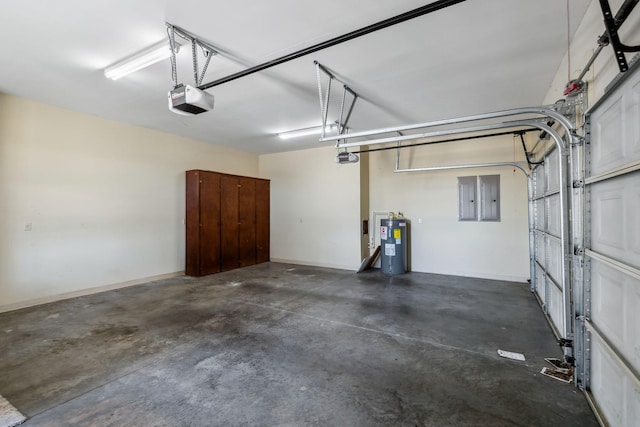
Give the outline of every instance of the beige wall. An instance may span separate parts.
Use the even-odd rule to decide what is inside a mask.
[[[258,156],[218,147],[211,144],[121,124],[22,99],[0,94],[0,307],[39,298],[178,272],[184,268],[184,170],[199,168],[272,179],[271,259],[350,269],[356,269],[361,259],[361,211],[368,202],[370,211],[401,211],[412,220],[412,270],[417,271],[519,280],[528,278],[528,255],[526,181],[522,174],[507,168],[394,174],[395,152],[371,153],[369,162],[338,166],[334,161],[335,150],[331,147]],[[481,140],[403,151],[402,168],[507,160],[522,160],[518,145],[509,137],[491,141]],[[457,221],[457,176],[492,174],[501,174],[502,221],[498,223],[461,223]],[[576,77],[596,47],[595,41],[604,30],[598,2],[593,2],[571,43],[571,76]],[[599,97],[618,71],[610,45],[605,48],[587,76],[591,104]],[[567,60],[566,56],[544,100],[545,105],[561,98],[567,79]],[[637,43],[640,30],[637,26],[622,36]],[[622,1],[613,0],[611,5],[616,11]],[[24,231],[26,223],[32,223],[32,231]]]
[[[360,164],[339,165],[335,163],[335,149],[326,147],[307,150],[273,154],[261,155],[259,161],[261,177],[271,179],[271,260],[281,261],[356,270],[360,262]]]
[[[411,222],[411,267],[413,271],[519,281],[524,281],[529,278],[527,185],[524,174],[511,168],[484,168],[449,171],[405,173],[394,173],[396,152],[391,150],[371,154],[370,175],[370,204],[373,211],[401,211]],[[402,151],[400,168],[408,168],[485,163],[505,161],[522,160],[522,150],[519,143],[510,136],[488,139],[483,139],[434,145]],[[501,222],[458,222],[458,200],[457,177],[462,176],[501,174]]]
[[[184,267],[184,170],[198,168],[254,176],[258,174],[258,156],[222,148],[211,144],[118,123],[23,99],[0,94],[0,307],[82,290],[182,271]],[[32,231],[24,231],[29,222]]]

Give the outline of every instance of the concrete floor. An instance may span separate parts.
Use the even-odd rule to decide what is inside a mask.
[[[121,426],[235,426],[240,425],[291,426],[463,426],[591,426],[598,425],[583,395],[574,387],[538,374],[546,357],[562,357],[539,306],[524,284],[416,273],[389,278],[374,270],[359,274],[331,269],[267,263],[198,279],[182,277],[0,314],[0,393],[29,418],[25,426]],[[524,353],[528,359],[524,363],[498,357],[497,348]]]

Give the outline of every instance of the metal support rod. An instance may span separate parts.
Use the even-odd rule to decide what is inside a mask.
[[[322,125],[321,138],[325,137],[328,116],[330,97],[331,89],[331,85],[333,78],[331,75],[328,80],[326,96],[324,104],[325,109],[324,110],[322,120]]]
[[[338,134],[342,134],[345,128],[342,121],[343,119],[344,109],[346,96],[347,90],[346,92],[346,88],[343,92],[341,100],[340,113],[338,123]]]
[[[252,74],[310,54],[365,35],[409,20],[462,2],[466,0],[439,0],[393,17],[372,24],[320,43],[302,49],[272,60],[199,86],[198,88],[202,90],[208,89]]]
[[[395,173],[421,172],[430,171],[442,171],[447,170],[468,169],[490,167],[515,167],[524,173],[528,178],[529,174],[529,170],[520,162],[498,162],[492,163],[472,164],[468,164],[444,166],[425,167],[404,169],[398,169],[398,161],[397,159]]]
[[[197,41],[192,39],[191,44],[192,56],[193,68],[194,80],[195,84],[198,84],[199,78],[199,72],[197,54]]]
[[[321,113],[322,126],[321,133],[321,138],[325,137],[326,131],[327,121],[329,106],[331,87],[331,83],[334,78],[333,74],[329,72],[326,68],[316,61],[314,61],[316,68],[317,81],[320,105]],[[326,96],[323,101],[323,98],[321,71],[325,73],[328,76],[328,80]],[[341,125],[338,123],[338,127]]]
[[[398,137],[388,137],[371,140],[360,141],[356,142],[347,142],[339,144],[341,148],[359,147],[365,145],[376,145],[395,142],[438,137],[444,136],[487,131],[501,128],[516,128],[519,126],[528,126],[532,121],[523,121],[521,122],[514,122],[483,125],[478,125],[470,127],[427,132],[416,134],[405,135]],[[513,129],[512,133],[517,131],[517,129]],[[523,123],[528,123],[525,125],[521,124]]]
[[[321,67],[319,63],[315,62],[316,68],[316,73],[318,90],[319,100],[320,106],[321,116],[324,117],[324,103],[322,87],[321,74]],[[324,128],[324,122],[322,125],[323,125]]]
[[[417,147],[427,145],[451,142],[470,140],[494,137],[497,136],[512,135],[516,133],[521,133],[538,132],[538,129],[526,129],[521,131],[515,132],[511,131],[505,132],[498,132],[489,134],[468,136],[457,138],[452,138],[443,140],[424,142],[408,144],[401,146],[402,149],[407,148]],[[369,149],[354,151],[351,152],[355,154],[390,150],[396,149],[396,147],[383,147],[381,148]]]
[[[575,127],[566,117],[554,110],[548,107],[526,107],[524,108],[512,109],[461,117],[407,125],[371,130],[367,131],[344,134],[339,137],[332,136],[320,138],[319,142],[327,142],[339,139],[348,139],[361,137],[365,137],[387,133],[433,127],[445,125],[457,124],[474,121],[512,116],[528,114],[536,114],[545,116],[556,121],[562,125],[567,135],[571,135],[575,134]],[[367,141],[367,145],[371,145],[371,141]],[[393,141],[384,141],[388,143]]]
[[[581,82],[588,71],[595,61],[603,49],[605,45],[601,44],[600,43],[585,66],[580,74],[575,80],[577,82]]]
[[[347,86],[345,85],[344,87],[345,91],[346,91],[352,94],[353,98],[353,99],[344,121],[344,129],[342,130],[346,129],[348,123],[352,114],[355,104],[358,98],[358,95],[352,90]]]
[[[328,118],[331,87],[332,81],[335,77],[332,72],[317,61],[313,61],[316,68],[317,80],[320,102],[323,127],[321,134],[321,138],[325,136]],[[340,135],[345,131],[357,100],[358,96],[353,90],[346,85],[343,85],[343,92],[341,102],[339,119],[337,125],[337,134]],[[327,87],[326,98],[323,102],[323,97],[321,72],[324,72],[329,78]],[[353,97],[348,111],[343,121],[347,93],[350,93]],[[341,144],[339,138],[337,141],[337,145]]]
[[[325,67],[317,61],[313,61],[316,67],[318,88],[319,90],[320,102],[321,106],[322,122],[321,138],[325,138],[328,115],[332,80],[334,79],[334,75]],[[325,73],[328,77],[326,96],[324,102],[322,99],[323,94],[322,91],[322,83],[320,73],[321,71]],[[338,126],[338,134],[340,134],[340,128],[341,124],[339,121]]]

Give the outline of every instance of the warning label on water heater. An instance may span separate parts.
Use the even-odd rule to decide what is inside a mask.
[[[394,239],[400,239],[401,237],[401,230],[398,228],[393,230],[394,235]]]
[[[395,244],[385,244],[385,255],[388,256],[395,256],[396,254],[395,248]]]
[[[387,227],[383,226],[380,229],[380,236],[381,240],[387,240]]]

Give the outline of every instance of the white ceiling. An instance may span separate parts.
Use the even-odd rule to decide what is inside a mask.
[[[549,87],[567,48],[567,20],[573,34],[591,0],[570,0],[568,21],[566,0],[469,0],[208,90],[217,97],[214,111],[190,117],[175,115],[167,110],[167,92],[172,86],[170,65],[168,60],[113,82],[102,75],[105,67],[166,38],[165,21],[180,26],[226,52],[214,58],[203,81],[208,82],[427,4],[424,0],[328,0],[315,2],[295,0],[207,0],[95,0],[11,0],[3,1],[0,17],[0,91],[119,121],[259,153],[283,151],[317,146],[317,137],[283,141],[275,136],[278,132],[317,125],[321,122],[314,59],[326,66],[360,95],[349,125],[354,131],[540,104]],[[190,48],[179,53],[178,81],[193,84]]]

